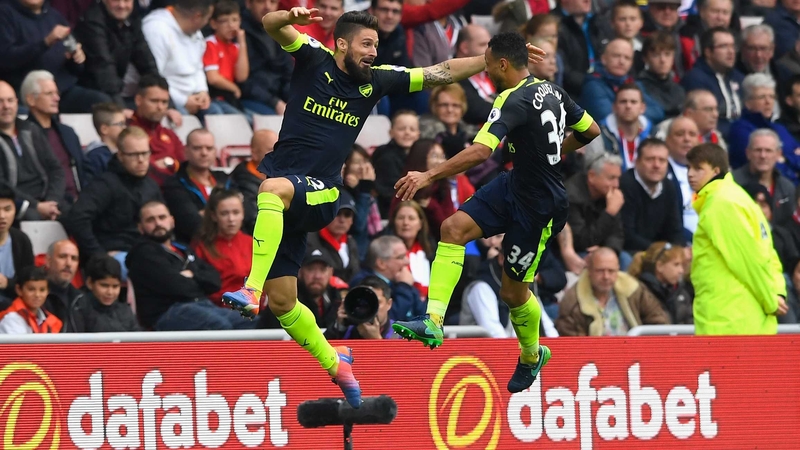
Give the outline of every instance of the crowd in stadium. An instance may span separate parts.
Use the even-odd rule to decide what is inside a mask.
[[[278,140],[277,130],[254,128],[249,158],[224,166],[214,133],[201,127],[181,138],[173,130],[194,115],[202,124],[210,115],[239,114],[253,126],[256,117],[284,113],[294,59],[263,31],[260,18],[269,12],[298,6],[317,7],[323,20],[300,30],[333,49],[333,25],[346,10],[368,10],[378,18],[380,43],[374,65],[427,66],[455,57],[483,55],[493,33],[515,30],[548,54],[530,73],[562,86],[601,125],[602,135],[580,151],[563,156],[562,171],[570,202],[569,223],[542,257],[532,289],[543,306],[542,325],[544,336],[623,335],[638,324],[693,324],[693,289],[689,277],[692,237],[698,223],[685,155],[698,143],[711,142],[726,148],[733,177],[764,211],[787,284],[789,313],[779,317],[779,323],[797,323],[800,282],[800,210],[795,189],[800,178],[800,0],[777,0],[370,0],[0,0],[0,311],[0,333],[21,333],[280,328],[268,307],[252,322],[220,304],[222,292],[238,290],[250,267],[258,187],[265,176],[255,168]],[[424,314],[432,261],[441,223],[480,187],[514,165],[508,147],[496,152],[485,164],[418,192],[412,201],[398,201],[393,186],[408,171],[426,171],[465,149],[486,120],[498,92],[483,72],[461,82],[410,95],[384,98],[373,113],[391,117],[391,127],[383,145],[368,149],[356,144],[344,168],[339,215],[324,230],[308,235],[308,250],[298,278],[299,299],[312,310],[329,338],[392,338],[391,322]],[[445,325],[481,325],[494,337],[512,336],[508,307],[499,299],[502,235],[472,242],[468,247],[462,278],[450,304]],[[379,311],[375,322],[350,327],[341,301],[350,286],[368,285],[378,293]],[[24,222],[58,221],[68,237],[51,243],[46,253],[35,256]],[[60,115],[90,113],[99,140],[84,146]]]

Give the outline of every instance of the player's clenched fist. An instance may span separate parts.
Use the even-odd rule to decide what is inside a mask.
[[[303,7],[293,7],[289,12],[291,19],[293,24],[300,25],[308,25],[315,22],[320,22],[323,20],[321,16],[313,16],[319,12],[319,9],[315,8],[310,9]]]
[[[397,192],[396,197],[404,201],[412,199],[418,190],[426,187],[431,184],[431,179],[427,172],[416,172],[412,171],[398,181],[395,186]]]

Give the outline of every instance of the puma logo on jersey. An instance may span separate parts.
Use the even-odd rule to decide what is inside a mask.
[[[327,71],[323,73],[325,75],[327,79],[327,83],[330,84],[333,80]]]

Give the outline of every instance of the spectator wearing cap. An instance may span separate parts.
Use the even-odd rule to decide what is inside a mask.
[[[308,247],[320,249],[332,263],[333,275],[344,280],[350,280],[360,269],[358,246],[354,238],[348,234],[353,224],[356,213],[356,203],[351,194],[346,189],[340,190],[339,211],[333,221],[320,231],[308,234]]]
[[[181,242],[187,243],[193,240],[201,225],[205,208],[212,190],[216,187],[230,189],[232,184],[224,171],[210,170],[216,163],[216,148],[213,134],[205,128],[193,130],[187,137],[185,150],[186,162],[180,166],[177,173],[166,180],[163,186],[164,198],[176,222],[176,239]]]
[[[401,238],[395,236],[382,236],[373,240],[370,244],[365,264],[361,271],[350,281],[350,285],[357,285],[365,278],[369,276],[377,276],[389,285],[392,292],[393,303],[390,312],[390,318],[394,320],[405,320],[425,313],[425,303],[421,300],[419,292],[414,286],[414,279],[408,267],[409,263],[406,246]]]
[[[70,33],[67,21],[59,12],[43,0],[11,0],[0,3],[0,78],[9,82],[16,90],[20,89],[24,77],[32,70],[45,70],[53,74],[58,87],[58,91],[63,101],[62,113],[89,113],[93,104],[112,100],[109,96],[99,91],[78,86],[78,77],[83,71],[86,57],[81,45]]]
[[[56,220],[61,214],[59,203],[63,203],[65,187],[65,177],[63,169],[54,155],[46,137],[40,128],[33,124],[18,118],[18,101],[14,89],[6,82],[0,80],[0,181],[13,189],[18,209],[19,220]]]
[[[375,293],[378,301],[378,309],[374,318],[370,321],[355,325],[348,324],[346,320],[346,314],[344,302],[340,302],[335,323],[331,323],[327,328],[325,334],[326,339],[391,339],[397,337],[392,329],[392,320],[389,315],[392,305],[391,290],[387,283],[377,276],[370,276],[365,278],[359,283],[358,287],[367,287]]]
[[[54,156],[58,159],[65,175],[65,189],[63,203],[66,209],[63,213],[67,213],[68,209],[76,200],[86,180],[83,162],[84,157],[80,142],[74,129],[60,122],[58,116],[60,104],[60,99],[57,86],[51,73],[46,71],[38,70],[29,73],[22,82],[20,94],[29,108],[28,121],[39,126],[45,134]]]
[[[231,173],[230,178],[243,195],[244,201],[244,215],[243,232],[252,235],[257,214],[257,197],[261,183],[267,176],[258,171],[258,166],[266,154],[272,152],[279,136],[273,130],[255,130],[250,144],[251,158],[238,164]]]
[[[110,161],[108,171],[92,182],[82,194],[63,222],[68,233],[73,236],[85,258],[97,253],[106,253],[116,257],[123,267],[123,281],[127,281],[127,271],[124,263],[126,254],[139,236],[136,224],[137,211],[145,203],[163,198],[156,182],[147,176],[149,167],[150,151],[147,133],[139,127],[131,126],[120,132],[116,157]]]
[[[207,296],[210,300],[220,306],[223,293],[239,288],[245,278],[249,275],[252,259],[253,239],[241,231],[244,219],[244,210],[243,197],[238,191],[221,188],[215,188],[211,193],[203,213],[201,225],[196,238],[193,243],[193,249],[198,257],[205,260],[219,272],[222,284],[221,290]]]
[[[784,224],[791,220],[796,203],[795,188],[794,184],[777,169],[778,162],[781,156],[781,140],[775,132],[769,129],[758,129],[750,134],[746,150],[747,164],[733,171],[734,180],[742,186],[757,184],[764,186],[771,198],[772,222],[778,224]]]
[[[34,258],[31,241],[24,232],[12,227],[15,221],[16,211],[16,205],[13,191],[6,184],[0,184],[0,311],[6,308],[16,298],[15,283],[15,275],[23,268],[34,264]]]
[[[310,309],[314,313],[317,324],[320,328],[326,328],[336,321],[337,311],[342,300],[342,294],[347,290],[348,284],[333,275],[334,271],[333,262],[329,253],[320,248],[309,245],[298,273],[297,284],[297,297],[299,301]],[[262,308],[259,318],[257,328],[280,329],[281,324],[269,308]]]

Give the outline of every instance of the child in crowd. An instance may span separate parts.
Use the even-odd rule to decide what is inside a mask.
[[[85,268],[87,292],[72,301],[70,318],[75,321],[74,328],[75,332],[118,332],[141,331],[136,317],[127,303],[118,299],[121,289],[121,264],[111,256],[100,254],[91,259]]]
[[[232,0],[221,0],[215,4],[213,13],[209,23],[215,34],[206,38],[206,51],[203,58],[204,69],[206,73],[212,103],[216,104],[227,114],[241,114],[239,100],[241,96],[241,90],[237,84],[245,81],[249,75],[249,63],[246,45],[245,31],[241,28],[241,18],[239,4]]]
[[[621,38],[630,41],[634,49],[634,60],[631,75],[637,74],[644,69],[644,61],[641,53],[642,49],[642,43],[639,38],[639,34],[643,26],[644,22],[642,12],[635,0],[620,0],[613,5],[612,16],[612,26],[615,34],[615,38]]]
[[[59,333],[62,327],[62,322],[55,316],[46,311],[43,307],[49,293],[47,274],[44,268],[40,268],[29,266],[20,271],[16,277],[16,290],[18,297],[12,302],[11,306],[0,314],[0,334]]]
[[[84,157],[84,165],[90,181],[99,177],[105,172],[111,159],[117,152],[117,140],[122,130],[126,128],[127,124],[126,118],[122,108],[116,104],[112,103],[100,103],[94,105],[92,109],[92,118],[94,126],[100,140],[91,143],[87,146],[86,153]]]

